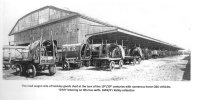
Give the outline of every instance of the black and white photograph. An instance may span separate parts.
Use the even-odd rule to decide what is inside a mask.
[[[185,0],[107,0],[1,0],[1,25],[2,29],[1,34],[1,75],[1,87],[5,87],[0,92],[3,100],[11,99],[13,97],[7,97],[9,92],[6,87],[10,89],[17,88],[20,94],[19,98],[29,99],[27,98],[33,94],[27,93],[28,96],[21,97],[25,90],[31,91],[31,93],[38,91],[59,91],[58,95],[65,95],[70,94],[74,95],[74,91],[84,91],[85,93],[88,91],[99,91],[103,94],[115,91],[129,92],[133,95],[138,91],[150,91],[145,88],[152,88],[154,92],[160,91],[167,92],[172,90],[176,91],[176,87],[182,89],[183,83],[186,86],[192,84],[192,77],[197,78],[191,74],[194,69],[191,63],[192,58],[191,53],[193,45],[194,46],[192,38],[196,27],[195,23],[197,18],[196,11],[196,3]],[[62,89],[53,90],[49,90],[45,87],[55,87],[54,83]],[[182,86],[176,85],[170,85],[175,83],[181,82]],[[39,99],[37,95],[31,99]],[[42,88],[43,89],[32,89],[32,87]],[[88,89],[90,86],[94,90]],[[16,84],[11,86],[14,81]],[[145,86],[144,82],[149,84]],[[123,84],[129,86],[120,86]],[[149,86],[150,83],[155,86]],[[84,86],[85,89],[79,89]],[[55,99],[57,95],[52,96]],[[43,100],[48,97],[42,97]],[[123,90],[117,89],[118,88],[123,88]],[[41,83],[43,85],[35,85]],[[6,89],[7,92],[2,93]],[[65,84],[63,90],[63,84]]]

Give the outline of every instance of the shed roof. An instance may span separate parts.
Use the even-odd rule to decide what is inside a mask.
[[[113,32],[116,33],[116,32],[118,33],[122,33],[130,35],[141,38],[142,39],[152,41],[158,44],[164,45],[180,50],[184,48],[182,48],[177,46],[160,40],[144,35],[140,34],[136,32],[131,31],[120,27],[109,24],[104,22],[97,19],[92,18],[90,17],[76,12],[70,11],[63,9],[58,8],[53,6],[46,6],[31,12],[25,15],[17,21],[12,30],[10,31],[9,36],[20,32],[23,31],[36,27],[38,27],[42,25],[48,24],[53,22],[65,19],[76,16],[83,18],[87,20],[91,21],[104,25],[106,27],[113,27],[116,29],[105,32],[102,32],[89,34],[87,34],[91,36],[101,34],[109,33]],[[43,9],[51,9],[58,11],[59,11],[64,14],[64,13],[68,15],[66,16],[64,16],[56,18],[55,19],[46,21],[47,22],[40,23],[36,25],[31,26],[23,29],[16,32],[14,32],[15,28],[19,23],[22,20],[28,16],[37,12],[41,12],[39,11],[45,10]],[[50,16],[51,15],[49,14],[49,18]],[[49,13],[51,12],[50,11],[50,10],[49,11]]]
[[[62,9],[52,6],[46,6],[44,7],[43,7],[39,9],[33,11],[25,15],[18,20],[12,29],[9,34],[9,36],[19,32],[27,30],[35,27],[39,27],[39,26],[47,24],[53,22],[63,19],[68,18],[73,16],[78,15],[78,13]]]

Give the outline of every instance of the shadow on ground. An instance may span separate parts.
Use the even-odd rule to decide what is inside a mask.
[[[108,68],[100,67],[93,67],[85,70],[89,70],[100,71],[112,71]],[[113,69],[111,70],[119,69],[121,68],[116,67]],[[126,67],[122,67],[121,69],[126,69]]]
[[[49,73],[38,72],[36,75],[37,76],[50,76]]]
[[[185,68],[181,69],[182,70],[184,71],[183,77],[183,81],[187,81],[185,80],[190,81],[191,79],[191,61],[190,56],[185,57],[183,60],[188,60],[188,62]]]
[[[111,71],[107,68],[98,67],[95,67],[87,69],[88,70],[101,71]]]

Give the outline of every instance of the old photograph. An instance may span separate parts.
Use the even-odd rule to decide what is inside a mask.
[[[83,99],[90,100],[101,100],[108,99],[113,100],[134,99],[143,100],[147,99],[158,100],[184,100],[192,100],[196,98],[197,78],[196,55],[197,32],[198,14],[196,14],[198,8],[196,3],[189,0],[0,0],[0,48],[1,52],[0,56],[0,100],[49,100],[66,99],[79,100]]]
[[[10,39],[2,46],[3,54],[2,58],[3,58],[2,64],[3,80],[54,80],[77,81],[128,81],[190,81],[191,77],[191,70],[190,57],[191,59],[190,49],[184,47],[170,42],[165,38],[171,38],[177,41],[175,35],[166,37],[162,40],[158,39],[157,36],[148,36],[147,33],[139,33],[130,28],[124,28],[118,25],[114,25],[110,23],[97,18],[94,18],[86,14],[79,12],[73,11],[68,8],[63,8],[52,5],[44,5],[35,9],[27,10],[26,13],[20,14],[18,18],[15,18],[14,23],[16,24],[9,24],[11,30],[6,30],[3,34]],[[123,14],[118,13],[121,18],[113,16],[115,20],[122,20],[127,16]],[[20,7],[20,10],[25,10],[25,7]],[[111,13],[107,13],[106,16],[111,16]],[[128,21],[133,24],[129,17]],[[180,33],[170,33],[171,34],[182,34]],[[186,41],[178,41],[182,43]],[[132,13],[130,9],[127,10]],[[8,12],[14,14],[15,12]],[[126,24],[124,22],[119,24]],[[12,9],[11,7],[6,9]],[[144,22],[140,23],[144,25]],[[161,33],[154,33],[157,34]]]

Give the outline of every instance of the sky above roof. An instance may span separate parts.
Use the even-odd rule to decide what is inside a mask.
[[[19,18],[30,12],[45,6],[50,5],[60,8],[77,12],[87,15],[87,16],[95,18],[107,23],[121,27],[135,32],[155,38],[184,48],[189,49],[192,47],[191,42],[193,41],[187,40],[191,38],[195,28],[195,19],[197,19],[197,15],[195,15],[196,5],[188,0],[163,0],[165,1],[157,0],[96,0],[39,0],[5,0],[0,3],[2,8],[1,15],[2,15],[3,27],[2,37],[6,37],[2,39],[4,45],[7,45],[9,40],[8,35],[12,28],[15,24]]]

